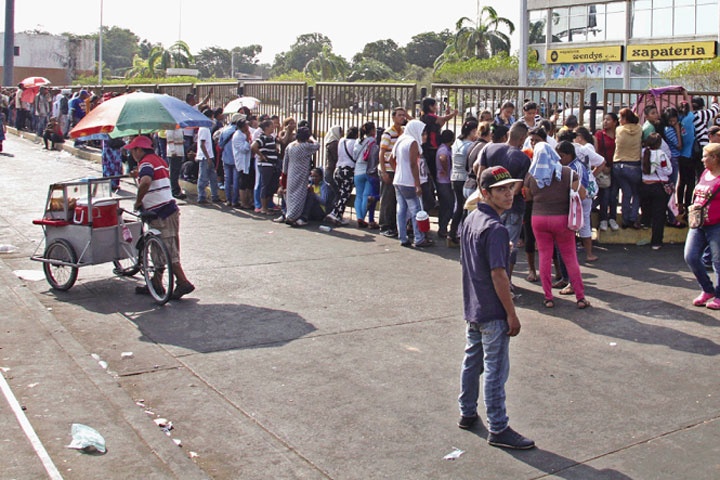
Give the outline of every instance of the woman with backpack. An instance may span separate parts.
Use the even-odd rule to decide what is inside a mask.
[[[325,218],[326,222],[336,226],[342,226],[347,225],[347,221],[343,220],[344,211],[351,194],[354,184],[355,161],[352,154],[360,132],[356,126],[353,126],[348,129],[346,136],[338,142],[338,159],[336,168],[334,174],[334,179],[337,186],[336,196],[333,209]]]
[[[459,245],[459,240],[457,236],[458,229],[463,213],[465,201],[465,196],[463,190],[464,185],[468,177],[468,172],[473,168],[468,163],[468,157],[471,149],[477,137],[478,121],[473,118],[469,118],[463,124],[461,128],[461,133],[455,141],[452,147],[452,169],[450,178],[455,196],[455,204],[450,231],[447,237],[447,243],[448,247],[455,247]]]
[[[355,192],[356,192],[354,205],[357,221],[358,228],[369,228],[369,223],[365,220],[368,208],[368,199],[372,190],[372,186],[368,172],[370,164],[377,164],[378,154],[379,148],[376,141],[376,128],[374,122],[367,122],[361,127],[359,140],[355,143],[352,153],[355,161],[354,176]]]

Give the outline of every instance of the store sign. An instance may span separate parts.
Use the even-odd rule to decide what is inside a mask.
[[[610,46],[608,47],[594,47],[567,49],[548,50],[546,59],[548,64],[570,63],[584,63],[613,62],[622,61],[622,46]]]
[[[676,60],[705,59],[716,57],[716,41],[706,41],[704,42],[687,42],[668,44],[631,45],[627,47],[627,61],[653,61]]]

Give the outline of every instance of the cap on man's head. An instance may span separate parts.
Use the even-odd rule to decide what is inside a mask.
[[[152,141],[149,137],[142,135],[135,137],[131,142],[124,146],[125,149],[130,150],[134,148],[153,149]]]
[[[497,187],[511,183],[521,182],[522,180],[513,178],[507,169],[500,166],[492,167],[483,170],[481,175],[479,184],[482,189],[489,189],[495,187]]]
[[[230,123],[232,124],[236,124],[238,121],[247,119],[246,118],[246,115],[238,113],[234,113],[230,118]]]

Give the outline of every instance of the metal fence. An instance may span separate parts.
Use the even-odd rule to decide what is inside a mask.
[[[644,121],[644,116],[643,105],[654,104],[661,113],[666,106],[675,106],[684,101],[690,103],[692,98],[696,96],[703,98],[706,106],[711,105],[713,96],[720,96],[719,92],[687,92],[671,91],[655,96],[648,90],[618,90],[606,89],[602,106],[605,112],[612,112],[617,113],[623,108],[632,108],[642,121]]]

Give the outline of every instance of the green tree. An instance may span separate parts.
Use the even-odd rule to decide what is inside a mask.
[[[259,63],[259,59],[257,57],[262,51],[262,46],[258,44],[254,44],[243,47],[236,47],[231,50],[234,60],[234,66],[235,72],[239,72],[247,74],[251,74],[256,73],[257,67]]]
[[[148,60],[142,58],[136,54],[133,59],[132,63],[132,67],[126,71],[125,76],[127,78],[155,78],[155,72],[150,68]]]
[[[348,71],[349,67],[345,59],[337,55],[333,54],[330,46],[324,45],[320,53],[310,60],[308,62],[303,70],[309,76],[317,81],[324,81],[339,80],[344,78]]]
[[[276,55],[273,66],[271,70],[271,75],[276,76],[289,72],[292,70],[303,71],[308,62],[317,56],[322,50],[324,46],[332,47],[332,43],[328,37],[319,33],[309,33],[298,36],[295,43],[291,47],[290,52],[283,52]]]
[[[132,31],[115,26],[111,27],[103,26],[103,61],[107,67],[113,71],[123,70],[129,68],[133,65],[135,55],[138,51],[138,46],[139,38]],[[97,34],[93,37],[97,38]]]
[[[720,56],[710,60],[699,60],[680,63],[662,74],[667,79],[673,83],[683,85],[687,90],[706,91],[715,92],[720,91]]]
[[[138,53],[141,58],[147,59],[149,56],[151,51],[156,47],[161,46],[161,44],[157,43],[151,43],[148,39],[143,39],[139,44],[138,49]]]
[[[195,57],[195,64],[199,72],[201,77],[206,78],[212,77],[221,78],[230,77],[231,61],[231,51],[217,46],[202,49]]]
[[[369,58],[354,64],[351,72],[347,80],[352,82],[359,81],[374,82],[391,79],[395,78],[395,72],[386,64],[375,59]]]
[[[461,57],[466,58],[476,57],[485,59],[500,52],[510,52],[510,37],[515,29],[514,24],[506,18],[499,16],[493,7],[485,6],[480,10],[477,20],[474,21],[467,17],[460,18],[456,24],[455,45],[456,50]],[[501,26],[507,28],[508,34],[500,31]]]
[[[439,34],[434,32],[426,32],[413,36],[411,40],[405,47],[405,57],[408,63],[412,65],[416,65],[425,68],[432,68],[436,59],[442,54],[446,47],[448,40],[453,36],[447,29]]]
[[[166,69],[171,68],[189,68],[194,61],[194,57],[190,52],[189,46],[183,41],[179,40],[166,50],[161,44],[152,49],[148,58],[148,65],[153,74],[163,76]]]
[[[395,41],[388,39],[373,42],[366,44],[362,51],[353,57],[353,63],[359,63],[364,60],[371,59],[375,60],[389,67],[394,72],[399,73],[405,68],[406,62],[402,51]]]

